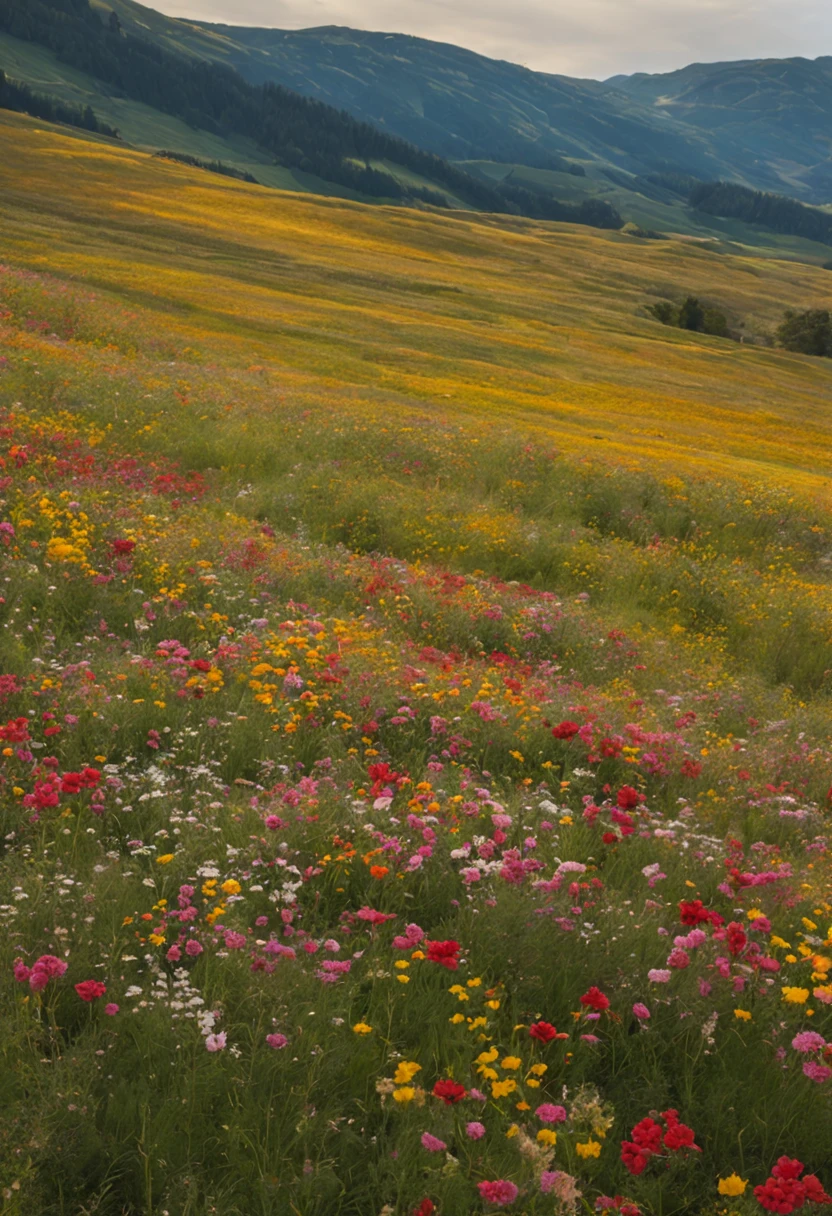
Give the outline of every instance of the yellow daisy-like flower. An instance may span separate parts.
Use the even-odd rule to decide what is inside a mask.
[[[513,1071],[519,1069],[522,1065],[522,1061],[520,1058],[512,1056],[505,1056],[501,1062],[501,1066],[504,1070]]]
[[[734,1009],[734,1017],[740,1020],[748,1021],[752,1020],[752,1015],[749,1011],[742,1009]]]
[[[228,879],[221,884],[221,889],[226,895],[239,894],[241,890],[241,885],[236,879]]]
[[[415,1062],[409,1061],[401,1061],[397,1066],[393,1079],[397,1085],[403,1085],[409,1083],[414,1077],[418,1071],[421,1071],[421,1065]]]
[[[167,854],[161,855],[156,859],[158,865],[164,865],[170,863],[174,858],[175,854],[171,853]]]
[[[538,1131],[536,1138],[538,1142],[548,1146],[554,1146],[557,1141],[557,1133],[547,1128],[543,1128]]]
[[[415,1088],[408,1086],[404,1086],[393,1091],[393,1097],[396,1102],[402,1104],[406,1104],[413,1100],[415,1096]]]
[[[807,1001],[810,994],[808,989],[800,987],[796,987],[786,986],[781,989],[783,998],[789,1003],[798,1004],[803,1004]]]
[[[734,1197],[742,1195],[745,1193],[748,1182],[742,1179],[735,1172],[724,1178],[720,1178],[718,1182],[718,1193],[723,1196]]]
[[[352,1028],[354,1033],[361,1035],[365,1035],[372,1032],[372,1027],[364,1022],[357,1022]]]
[[[494,1081],[491,1086],[492,1097],[496,1099],[506,1097],[515,1091],[517,1087],[516,1081],[510,1078],[502,1081]]]

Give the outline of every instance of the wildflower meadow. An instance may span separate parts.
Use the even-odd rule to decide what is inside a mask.
[[[30,161],[0,198],[6,238],[0,270],[0,1197],[1,1216],[464,1216],[469,1213],[737,1216],[816,1211],[832,1203],[832,803],[829,372],[807,358],[658,327],[636,311],[660,275],[711,276],[763,320],[824,272],[694,249],[626,248],[619,234],[570,233],[559,227],[292,198],[45,130],[28,118],[3,116],[2,139]],[[549,332],[562,256],[573,258],[578,283]],[[369,303],[350,295],[361,271]]]

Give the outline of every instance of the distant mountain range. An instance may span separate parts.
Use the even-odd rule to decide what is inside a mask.
[[[702,178],[731,180],[758,189],[777,191],[814,203],[832,202],[832,57],[695,65],[668,74],[621,76],[602,82],[541,73],[453,46],[410,36],[333,27],[286,31],[175,20],[128,0],[107,0],[127,28],[146,31],[173,49],[227,63],[252,83],[275,82],[334,106],[442,156],[456,160],[489,160],[557,170],[563,161],[612,167],[637,176],[670,170]]]

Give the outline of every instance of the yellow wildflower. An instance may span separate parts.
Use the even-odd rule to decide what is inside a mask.
[[[723,1196],[734,1197],[739,1196],[744,1194],[747,1186],[747,1180],[742,1180],[735,1172],[724,1178],[720,1178],[718,1182],[718,1193]]]
[[[587,1142],[581,1143],[576,1143],[575,1147],[578,1154],[582,1159],[597,1158],[600,1156],[601,1148],[601,1143],[590,1138]]]

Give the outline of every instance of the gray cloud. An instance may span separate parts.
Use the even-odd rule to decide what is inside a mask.
[[[390,32],[403,32],[467,47],[486,55],[522,63],[537,70],[603,78],[619,72],[665,71],[697,61],[832,54],[832,4],[827,0],[280,0],[157,0],[155,6],[171,15],[229,23],[293,29],[332,24]]]

